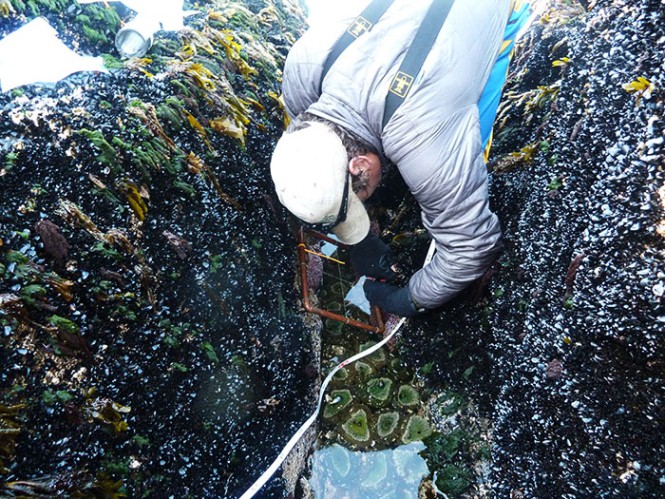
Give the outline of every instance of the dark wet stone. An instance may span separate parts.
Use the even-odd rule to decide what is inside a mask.
[[[69,252],[69,244],[63,234],[59,226],[47,219],[41,219],[35,226],[35,230],[40,237],[43,245],[44,250],[52,261],[55,267],[60,270],[64,268]]]
[[[190,254],[192,250],[192,246],[190,242],[183,238],[167,230],[163,232],[164,237],[166,238],[169,245],[175,251],[177,256],[182,260],[186,259]]]
[[[548,379],[554,379],[558,378],[562,375],[564,370],[563,365],[561,361],[557,359],[554,359],[548,363],[545,374]]]

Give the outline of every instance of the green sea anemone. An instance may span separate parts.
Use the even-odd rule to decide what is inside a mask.
[[[326,404],[323,415],[324,418],[330,418],[335,416],[341,411],[349,405],[353,399],[351,392],[347,389],[340,390],[335,390],[330,393],[331,401]]]
[[[403,385],[399,387],[397,399],[399,403],[403,406],[414,406],[419,404],[419,393],[415,388],[410,385]]]
[[[420,416],[414,415],[409,420],[401,440],[406,444],[413,442],[420,441],[431,435],[432,431],[428,421]]]
[[[347,422],[342,425],[344,431],[351,439],[361,442],[366,442],[370,436],[367,420],[366,412],[362,409],[355,412]]]
[[[326,331],[332,335],[337,336],[342,334],[343,323],[339,321],[334,319],[328,318],[325,322]]]
[[[334,312],[340,312],[342,309],[342,304],[338,301],[328,301],[325,306],[328,310]]]
[[[366,379],[371,375],[373,371],[372,367],[368,364],[364,362],[360,361],[356,361],[354,366],[356,370],[362,379]]]
[[[384,350],[385,349],[381,348],[369,355],[368,359],[374,363],[386,363],[386,355]],[[370,348],[377,343],[373,341],[369,341],[360,345],[359,351],[363,351]]]
[[[389,397],[393,381],[388,378],[374,378],[369,381],[367,385],[367,391],[371,399],[375,401],[381,402],[385,402]]]
[[[388,413],[384,413],[379,416],[377,423],[377,432],[380,437],[384,438],[388,436],[393,433],[398,424],[399,420],[399,412],[390,412]]]
[[[344,285],[343,283],[338,281],[331,284],[330,288],[329,288],[331,293],[337,298],[341,297],[343,298],[347,292],[348,290]]]

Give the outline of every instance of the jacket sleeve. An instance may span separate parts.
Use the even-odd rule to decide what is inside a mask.
[[[491,264],[501,246],[501,233],[498,218],[489,209],[487,169],[483,158],[478,121],[477,109],[469,108],[454,115],[430,130],[419,130],[416,124],[412,129],[415,133],[411,147],[402,148],[408,152],[397,164],[411,190],[422,209],[422,222],[436,242],[436,253],[431,262],[412,276],[409,283],[411,295],[418,304],[427,308],[434,308],[448,301],[483,274]]]

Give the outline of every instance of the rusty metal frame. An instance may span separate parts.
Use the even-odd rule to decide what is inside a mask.
[[[300,228],[298,236],[298,250],[302,292],[303,296],[303,304],[306,311],[320,316],[334,320],[375,333],[381,334],[386,330],[381,311],[378,307],[371,306],[370,321],[373,321],[378,325],[362,322],[331,311],[319,308],[313,305],[310,298],[307,275],[307,256],[305,240],[305,231],[312,236],[343,248],[348,246],[319,232],[308,229]]]

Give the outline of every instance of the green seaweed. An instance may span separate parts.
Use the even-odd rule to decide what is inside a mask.
[[[97,160],[106,165],[111,165],[115,164],[117,157],[117,153],[114,147],[108,142],[106,140],[101,132],[83,128],[75,132],[78,135],[80,135],[90,140],[95,147],[100,150],[101,153],[97,156]]]
[[[8,172],[12,170],[17,161],[19,157],[19,153],[10,152],[5,154],[4,159],[3,168]]]
[[[174,180],[173,182],[173,186],[188,196],[192,197],[196,195],[197,191],[192,185],[184,181]]]
[[[205,353],[207,358],[214,363],[219,363],[219,358],[214,348],[211,343],[206,341],[201,344],[201,346]]]
[[[473,482],[474,478],[472,471],[459,465],[449,464],[444,466],[437,472],[436,485],[439,490],[445,494],[456,497],[462,494],[470,487]]]
[[[60,403],[64,404],[72,400],[74,396],[69,392],[65,390],[59,390],[54,392],[49,389],[42,392],[42,400],[48,405],[52,405],[56,403]]]
[[[93,44],[108,43],[109,39],[104,32],[98,30],[97,28],[91,27],[86,24],[82,24],[81,29],[85,37],[89,42]],[[86,17],[84,16],[78,16],[81,17]]]
[[[78,334],[80,330],[79,326],[70,320],[57,315],[53,315],[49,318],[49,322],[58,329],[70,334]]]
[[[31,305],[35,305],[39,300],[39,298],[43,297],[47,294],[47,290],[42,285],[36,284],[31,284],[21,288],[20,293],[21,297],[26,304]]]
[[[112,70],[113,69],[122,69],[125,67],[125,63],[121,60],[111,54],[103,53],[101,56],[104,62],[104,66],[108,69]]]
[[[457,455],[460,450],[460,448],[465,441],[465,434],[461,429],[456,429],[448,433],[439,433],[429,440],[428,439],[427,454],[428,459],[434,463],[445,463],[449,462]]]
[[[175,131],[180,131],[186,122],[186,116],[183,111],[185,104],[182,100],[172,96],[166,98],[164,102],[156,107],[155,111],[157,116],[160,120],[168,125]]]

